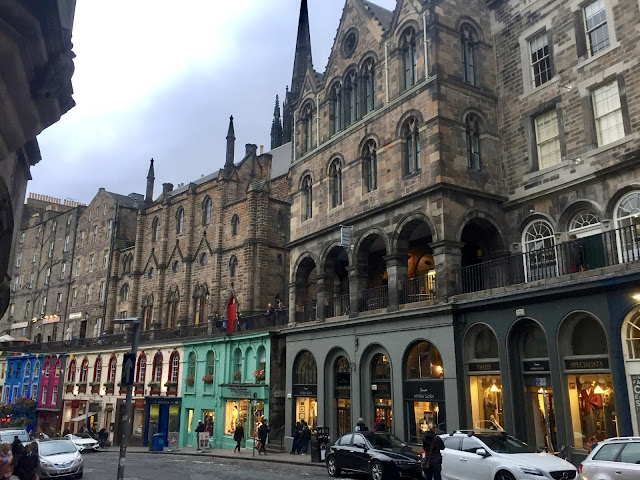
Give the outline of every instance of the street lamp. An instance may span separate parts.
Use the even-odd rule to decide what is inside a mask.
[[[132,405],[132,395],[133,381],[127,381],[127,385],[125,405],[125,413],[122,417],[121,422],[121,430],[122,434],[120,446],[117,480],[124,480],[124,471],[126,452],[126,446],[128,441],[129,431],[131,427]],[[131,355],[135,360],[137,351],[139,336],[139,330],[141,323],[141,317],[132,317],[134,318],[114,319],[113,324],[133,325],[133,335]],[[125,379],[125,363],[123,360],[122,370],[123,374],[121,378]]]

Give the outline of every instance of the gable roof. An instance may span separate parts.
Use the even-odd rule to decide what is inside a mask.
[[[386,32],[391,24],[393,17],[393,12],[385,8],[366,0],[361,1]]]
[[[112,197],[116,201],[122,206],[133,208],[137,208],[141,205],[144,200],[144,196],[136,193],[132,193],[127,196],[113,192],[105,191],[105,193]]]

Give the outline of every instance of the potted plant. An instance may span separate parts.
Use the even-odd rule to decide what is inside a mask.
[[[265,380],[265,370],[261,370],[261,369],[253,372],[253,375],[255,379],[256,383],[263,383]]]
[[[233,375],[233,378],[234,382],[240,382],[242,378],[242,376],[241,371],[237,370]]]
[[[193,387],[195,382],[194,376],[190,376],[192,375],[186,377],[186,383],[189,387]]]
[[[209,374],[206,375],[202,377],[202,379],[205,384],[209,385],[213,384],[213,375]]]

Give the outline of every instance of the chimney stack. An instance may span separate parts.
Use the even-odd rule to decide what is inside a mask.
[[[163,183],[163,194],[166,194],[172,191],[173,189],[173,184],[171,183]]]

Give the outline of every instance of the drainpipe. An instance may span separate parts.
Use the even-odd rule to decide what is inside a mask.
[[[385,66],[385,96],[386,102],[384,103],[388,104],[389,102],[389,76],[388,55],[388,42],[385,42],[384,46],[384,50],[385,60],[384,58]]]
[[[319,94],[317,94],[316,97],[316,147],[319,147]]]
[[[296,141],[297,137],[296,127],[297,114],[295,111],[293,114],[293,131],[292,136],[293,158],[293,162],[291,163],[295,163],[297,159]]]
[[[427,12],[425,11],[422,16],[423,24],[423,34],[424,52],[425,74],[425,80],[429,78],[429,73],[428,50],[428,46],[427,23]]]

